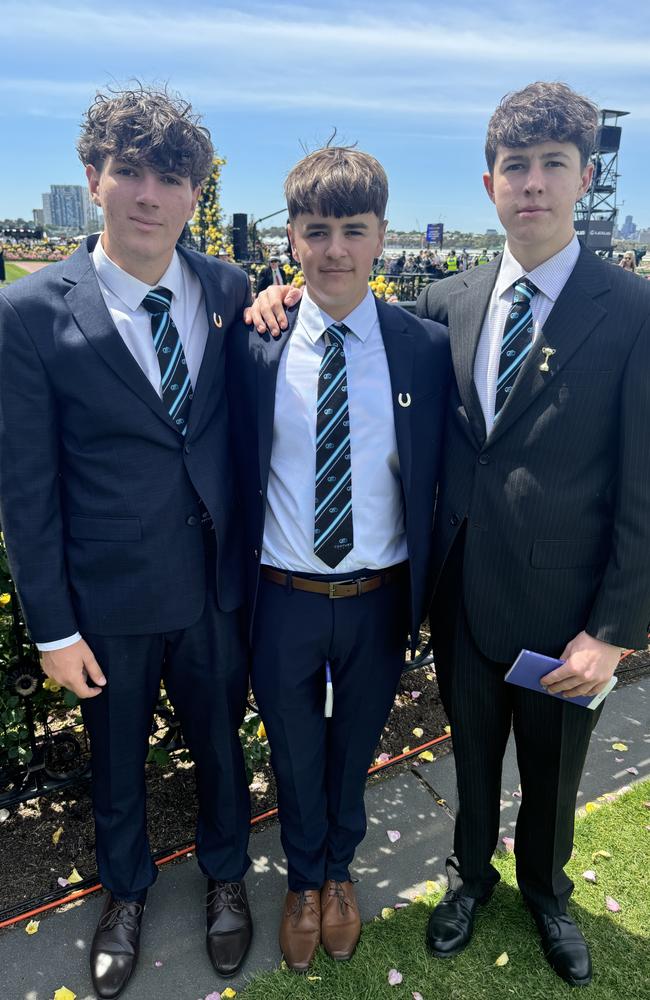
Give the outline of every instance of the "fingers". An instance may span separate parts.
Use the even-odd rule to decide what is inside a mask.
[[[95,697],[101,693],[103,688],[106,684],[106,678],[85,640],[81,639],[69,646],[59,649],[46,651],[42,654],[41,661],[44,672],[57,683],[71,691],[81,699]]]
[[[252,307],[246,307],[244,311],[243,318],[245,325],[254,325],[253,312]]]
[[[94,683],[100,687],[100,688],[106,684],[106,678],[90,649],[88,647],[88,652],[84,657],[84,664],[87,674]]]

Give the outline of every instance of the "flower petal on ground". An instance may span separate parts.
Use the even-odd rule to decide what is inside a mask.
[[[507,952],[503,952],[495,961],[495,966],[502,967],[509,963],[509,958]]]
[[[390,842],[393,843],[397,842],[401,837],[401,833],[396,830],[386,830],[387,836]]]
[[[9,818],[10,814],[9,810],[4,808],[0,810],[0,822],[4,822]]]
[[[70,990],[65,987],[61,987],[55,991],[54,995],[53,1000],[76,1000],[77,995]]]
[[[597,810],[599,807],[598,803],[590,801],[586,803],[585,808],[585,812],[589,814]]]
[[[389,985],[393,986],[398,985],[402,982],[403,978],[402,974],[395,969],[391,969],[388,974],[388,981]]]
[[[376,759],[375,763],[379,764],[380,763],[384,763],[391,759],[388,753],[381,753]]]
[[[420,698],[422,692],[418,690],[415,690],[411,691],[411,696],[412,700],[416,700]]]
[[[413,1000],[423,1000],[423,997],[421,993],[417,991],[413,991],[415,992],[412,992],[412,996]]]
[[[390,918],[394,916],[394,912],[395,912],[393,907],[384,907],[381,911],[381,918],[385,920]]]
[[[502,838],[502,842],[508,852],[514,852],[514,838],[506,836]]]
[[[434,762],[435,758],[432,752],[428,750],[421,752],[418,756],[418,758],[428,762]]]
[[[636,767],[632,766],[625,769],[627,773],[629,773],[633,775],[638,775],[639,773],[638,769]]]
[[[62,877],[57,878],[57,883],[61,888],[65,888],[70,884],[68,880]]]
[[[28,935],[32,935],[38,933],[39,925],[40,921],[31,919],[26,925],[25,930]]]
[[[54,845],[58,845],[59,842],[63,833],[63,826],[59,826],[53,833],[51,838]]]
[[[221,1000],[221,995],[219,992],[215,991],[205,997],[205,1000]]]
[[[600,858],[607,860],[611,859],[612,855],[609,851],[603,850],[598,850],[592,853],[592,861],[595,861]]]
[[[623,752],[628,750],[628,746],[627,745],[623,743],[618,742],[612,744],[612,749],[617,750],[615,751]]]
[[[394,909],[397,910],[408,907],[409,904],[406,902],[399,902],[395,904]]]
[[[310,976],[307,976],[307,980],[311,982],[320,981],[321,981],[322,977],[318,976],[312,976],[314,975]]]
[[[611,912],[618,912],[622,909],[620,905],[612,896],[605,896],[605,902],[606,908]]]
[[[163,962],[160,960],[155,960],[154,963],[154,967],[159,968],[160,968],[163,966]]]
[[[451,731],[451,729],[450,725],[446,725],[444,728],[444,730],[445,734],[450,735]]]
[[[583,879],[587,881],[595,884],[597,881],[597,875],[595,871],[591,870],[587,870],[582,873]]]
[[[424,732],[422,728],[420,727],[416,727],[412,730],[412,734],[418,738],[422,737]]]
[[[437,892],[439,888],[438,882],[431,880],[426,880],[425,886],[427,894],[433,894]]]
[[[77,871],[76,867],[73,867],[72,871],[68,877],[69,884],[75,884],[83,881],[82,877]]]
[[[236,996],[236,992],[232,987],[227,987],[221,994],[221,1000],[230,1000]]]

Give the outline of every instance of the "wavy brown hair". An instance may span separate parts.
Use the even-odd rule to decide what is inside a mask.
[[[100,172],[107,157],[114,157],[129,163],[146,165],[159,173],[172,173],[190,177],[193,188],[199,185],[209,174],[214,153],[209,130],[200,123],[200,117],[193,112],[190,103],[166,89],[149,88],[138,83],[132,89],[98,92],[84,116],[81,133],[77,143],[77,151],[84,165],[91,164]]]
[[[388,181],[383,167],[373,156],[350,147],[337,147],[331,146],[312,152],[297,164],[288,175],[284,187],[289,217],[293,219],[300,214],[317,214],[339,218],[372,212],[383,222],[385,216],[388,194]]]
[[[492,116],[488,125],[485,148],[486,159],[489,171],[493,172],[498,145],[510,148],[518,148],[553,140],[560,142],[573,142],[579,150],[582,169],[586,165],[594,148],[598,123],[598,109],[589,99],[577,93],[562,82],[542,82],[538,81],[517,92],[511,92],[503,98]]]

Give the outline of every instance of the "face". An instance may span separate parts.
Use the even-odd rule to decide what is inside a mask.
[[[103,247],[109,257],[123,269],[148,283],[155,283],[168,267],[176,243],[185,224],[193,215],[200,190],[199,186],[193,189],[190,178],[174,174],[159,174],[148,166],[131,164],[109,157],[100,172],[92,165],[87,166],[86,171],[92,200],[103,208],[104,222]]]
[[[511,148],[499,145],[492,174],[484,174],[484,183],[489,197],[495,204],[499,218],[506,231],[509,247],[517,258],[533,256],[538,264],[558,252],[571,240],[573,233],[573,215],[575,203],[588,189],[593,171],[592,163],[582,169],[578,148],[571,142],[550,141],[519,148]]]
[[[315,302],[334,319],[342,320],[365,298],[374,258],[381,256],[387,223],[371,212],[339,218],[307,214],[298,215],[287,228],[294,257],[299,261],[309,293]]]

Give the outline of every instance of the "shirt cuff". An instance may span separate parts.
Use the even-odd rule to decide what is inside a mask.
[[[65,648],[75,643],[81,639],[80,633],[76,632],[74,635],[54,641],[44,643],[40,642],[36,643],[38,650],[42,652],[55,650]]]

